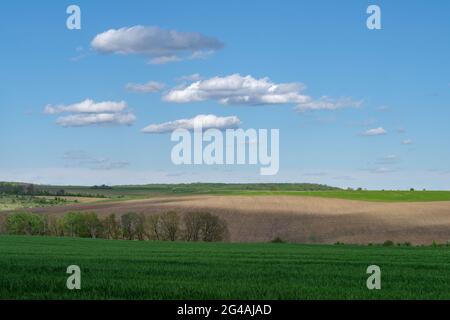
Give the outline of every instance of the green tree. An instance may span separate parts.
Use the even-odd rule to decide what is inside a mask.
[[[43,234],[44,228],[44,220],[41,215],[30,213],[25,212],[21,213],[17,213],[9,215],[6,220],[6,227],[7,233],[11,234],[20,235],[39,235]]]

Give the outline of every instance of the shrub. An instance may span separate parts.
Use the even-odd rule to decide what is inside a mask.
[[[384,246],[394,246],[394,242],[390,240],[388,240],[384,242],[383,245]]]
[[[38,235],[43,234],[44,226],[44,220],[42,216],[35,214],[24,212],[22,213],[17,213],[9,215],[6,219],[6,230],[8,234],[19,235]]]
[[[0,234],[6,233],[6,215],[0,214]]]
[[[275,238],[270,242],[273,243],[281,243],[279,244],[284,243],[286,242],[279,237],[277,237]]]
[[[97,238],[100,235],[102,226],[96,214],[92,212],[88,213],[76,212],[68,212],[63,218],[63,222],[64,234],[73,237]]]

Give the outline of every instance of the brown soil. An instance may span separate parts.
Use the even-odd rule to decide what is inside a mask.
[[[145,200],[137,200],[88,204],[80,204],[61,207],[41,208],[32,209],[34,212],[63,213],[69,211],[94,211],[101,215],[114,213],[118,215],[128,212],[151,214],[174,210],[180,213],[195,211],[207,211],[217,214],[227,221],[230,233],[230,240],[234,242],[268,242],[278,237],[284,240],[294,242],[334,243],[338,241],[346,243],[381,243],[387,240],[398,242],[410,242],[414,244],[430,244],[434,241],[444,243],[450,240],[450,202],[398,203],[387,203],[356,201],[311,197],[289,196],[179,196],[177,197],[158,197]]]

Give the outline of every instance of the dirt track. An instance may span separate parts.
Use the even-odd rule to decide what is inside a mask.
[[[450,241],[450,202],[398,203],[387,203],[356,201],[311,197],[289,196],[180,196],[178,197],[159,197],[150,199],[92,204],[83,204],[61,207],[34,209],[35,212],[63,213],[70,210],[94,211],[101,215],[115,213],[119,215],[130,211],[149,214],[173,210],[181,213],[191,211],[208,211],[219,215],[227,221],[230,232],[230,240],[237,242],[266,242],[278,237],[286,241],[299,242],[332,243],[339,241],[346,243],[378,243],[390,240],[397,242],[410,242],[416,244],[430,244],[433,240],[443,243]]]

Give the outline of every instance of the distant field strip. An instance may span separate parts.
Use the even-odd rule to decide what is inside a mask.
[[[342,190],[334,191],[260,191],[242,190],[240,191],[222,191],[214,192],[212,193],[227,195],[281,195],[304,196],[309,196],[330,198],[365,201],[386,202],[420,202],[443,201],[450,201],[450,191],[346,191]]]
[[[269,244],[173,243],[126,241],[117,241],[65,238],[0,236],[0,299],[450,299],[450,247],[377,247]],[[373,264],[380,266],[382,271],[382,290],[370,291],[366,288],[366,268]],[[81,291],[66,290],[66,267],[74,264],[81,268]]]

